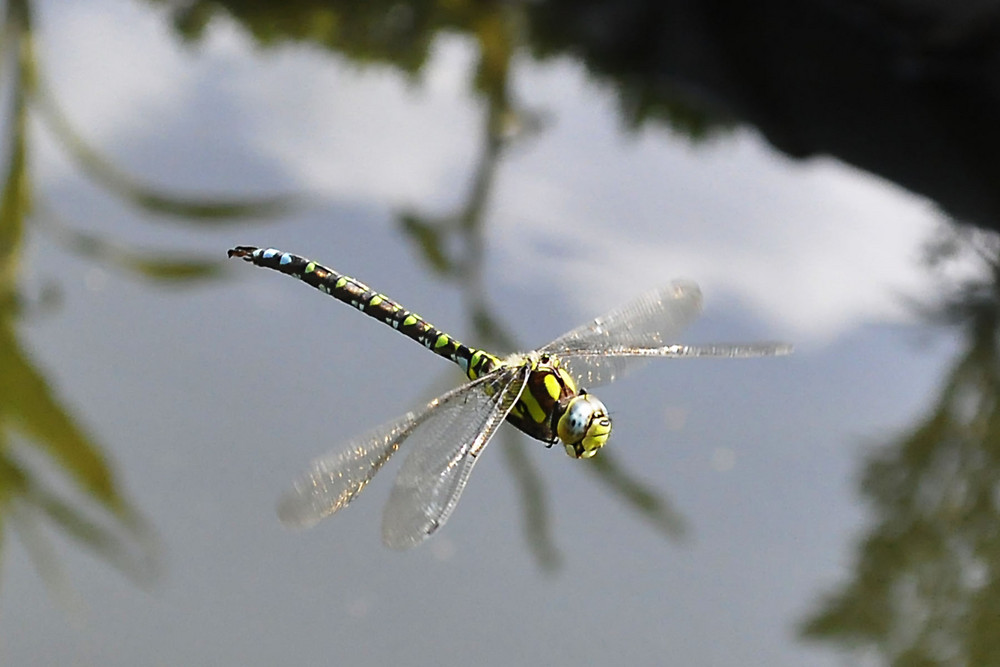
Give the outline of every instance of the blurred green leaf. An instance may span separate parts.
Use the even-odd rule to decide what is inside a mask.
[[[142,278],[160,282],[187,281],[196,280],[200,282],[222,276],[225,270],[224,263],[217,259],[199,259],[191,257],[189,253],[181,253],[171,256],[162,251],[145,251],[133,249],[93,234],[77,231],[60,224],[49,214],[44,219],[46,228],[50,230],[51,236],[76,255],[98,260],[101,265]]]
[[[846,648],[873,651],[886,665],[1000,665],[1000,519],[997,512],[1000,486],[1000,289],[997,239],[958,235],[945,242],[938,242],[927,260],[935,266],[964,246],[982,259],[986,274],[956,286],[952,301],[939,307],[944,316],[935,318],[962,327],[966,344],[946,374],[935,402],[911,428],[872,450],[862,469],[859,486],[872,511],[871,525],[858,545],[848,580],[823,597],[799,629],[805,639],[838,643]]]
[[[36,446],[44,450],[88,493],[117,515],[125,510],[124,501],[118,493],[105,457],[87,435],[71,420],[52,394],[46,382],[26,360],[23,351],[7,327],[0,327],[0,396],[4,397],[0,405],[0,425],[6,429],[15,428],[28,438]]]
[[[627,505],[666,537],[676,539],[682,537],[687,532],[686,524],[681,515],[671,508],[671,504],[663,497],[662,493],[644,484],[627,472],[619,463],[616,456],[609,451],[602,449],[598,455],[588,461],[587,469],[592,473],[612,492],[624,500]]]
[[[149,213],[168,216],[182,222],[202,225],[245,224],[248,218],[272,217],[287,213],[292,207],[296,199],[293,195],[285,194],[260,197],[241,197],[237,198],[183,195],[175,193],[168,194],[156,188],[142,184],[110,163],[84,141],[72,126],[53,99],[42,86],[38,86],[32,97],[33,105],[63,148],[67,150],[80,167],[82,173],[90,177],[120,198]]]
[[[30,187],[27,169],[26,146],[26,130],[27,114],[24,94],[20,87],[15,86],[11,101],[10,126],[6,136],[10,136],[9,153],[3,180],[3,190],[0,202],[0,289],[4,289],[5,301],[9,299],[18,272],[17,253],[23,239],[25,222],[30,206]]]
[[[508,468],[512,473],[518,488],[517,495],[520,500],[526,540],[539,566],[546,571],[553,571],[561,565],[562,558],[553,541],[549,519],[550,513],[543,483],[525,451],[525,438],[512,429],[506,428],[503,449]]]

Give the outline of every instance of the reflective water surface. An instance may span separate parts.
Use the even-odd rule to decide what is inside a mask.
[[[997,664],[1000,596],[997,310],[996,155],[981,101],[999,99],[983,74],[994,53],[971,12],[928,11],[916,20],[901,2],[841,11],[789,0],[748,16],[737,3],[561,3],[257,3],[19,0],[4,4],[0,326],[0,661],[4,664],[164,665],[383,664],[678,664],[682,665]],[[314,457],[454,386],[460,373],[388,328],[291,280],[226,261],[226,249],[239,244],[273,246],[312,257],[369,283],[464,341],[499,352],[532,348],[653,286],[683,277],[700,283],[707,308],[681,342],[791,341],[796,354],[780,359],[659,361],[600,392],[614,419],[613,439],[592,461],[575,461],[506,427],[486,452],[449,524],[419,549],[400,554],[381,547],[378,525],[393,473],[382,473],[352,506],[308,532],[287,532],[274,516],[277,497]]]

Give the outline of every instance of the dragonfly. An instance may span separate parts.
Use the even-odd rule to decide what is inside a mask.
[[[470,380],[420,408],[359,436],[315,460],[278,502],[278,517],[289,527],[307,528],[350,504],[405,441],[410,450],[399,471],[382,517],[382,541],[391,549],[404,550],[418,545],[444,525],[456,506],[477,460],[505,421],[550,447],[559,443],[573,459],[592,458],[609,440],[612,420],[605,405],[586,389],[614,381],[640,363],[653,358],[725,357],[743,358],[785,355],[793,350],[789,344],[770,342],[735,344],[686,345],[671,341],[701,313],[702,295],[696,283],[679,280],[653,290],[535,350],[503,357],[467,346],[366,284],[303,257],[271,248],[239,246],[228,251],[228,256],[290,275],[384,323],[460,367]]]

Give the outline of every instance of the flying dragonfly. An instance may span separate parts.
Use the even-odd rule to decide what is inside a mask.
[[[672,341],[701,312],[702,298],[697,284],[679,280],[645,294],[535,350],[502,357],[467,346],[363,283],[303,257],[273,249],[239,246],[230,250],[227,255],[290,275],[384,323],[459,366],[471,381],[432,400],[425,405],[354,439],[318,459],[278,502],[278,517],[289,527],[309,527],[351,503],[379,470],[405,442],[411,451],[401,467],[383,514],[382,539],[387,547],[400,550],[416,546],[444,525],[455,508],[476,462],[504,421],[550,446],[559,443],[572,458],[591,458],[606,444],[611,432],[611,419],[605,405],[586,389],[614,381],[638,362],[654,358],[722,357],[743,358],[784,355],[793,350],[789,344],[768,342],[739,344],[684,345]]]

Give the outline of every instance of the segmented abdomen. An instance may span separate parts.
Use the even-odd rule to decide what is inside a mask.
[[[458,364],[472,380],[494,368],[500,363],[497,358],[487,353],[470,348],[441,331],[419,316],[407,310],[388,297],[373,290],[362,282],[332,270],[306,258],[274,249],[263,249],[247,246],[240,246],[229,250],[228,255],[293,276],[335,298],[394,328],[437,354]]]

